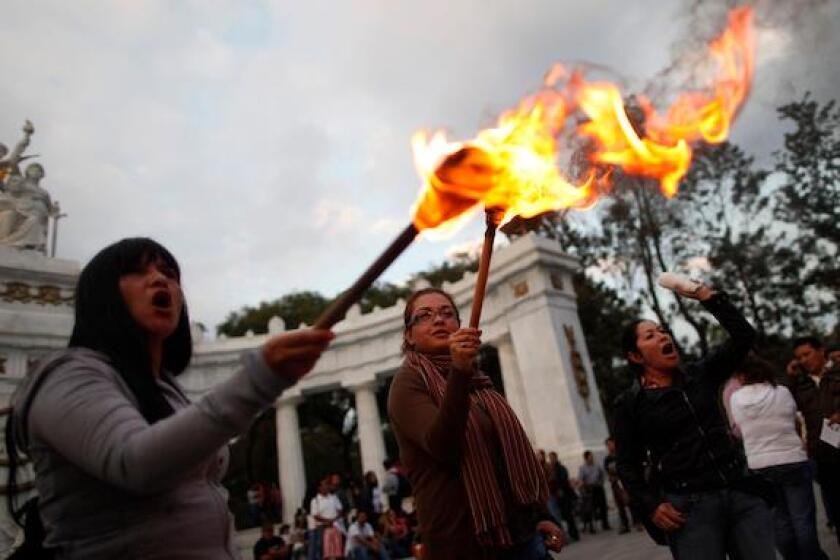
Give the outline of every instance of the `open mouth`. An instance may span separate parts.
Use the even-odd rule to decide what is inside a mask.
[[[153,294],[152,300],[152,305],[159,309],[168,310],[172,305],[172,297],[170,293],[166,291],[158,291]]]
[[[676,350],[673,344],[669,342],[665,344],[662,348],[662,354],[666,356],[672,355],[676,353]]]
[[[442,329],[438,329],[432,332],[433,337],[434,336],[444,336],[448,337],[450,333],[447,331]]]

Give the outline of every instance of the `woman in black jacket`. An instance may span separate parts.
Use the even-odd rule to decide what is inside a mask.
[[[719,403],[720,388],[751,349],[755,331],[724,295],[698,283],[692,290],[677,290],[678,295],[698,300],[719,322],[731,338],[698,362],[683,363],[671,336],[664,328],[651,321],[638,319],[626,328],[622,341],[627,360],[637,377],[633,385],[616,401],[615,428],[618,472],[628,491],[637,514],[645,520],[653,536],[658,533],[661,544],[667,543],[676,559],[723,560],[727,555],[758,560],[775,558],[771,514],[760,494],[761,487],[747,473],[742,451],[732,440]]]

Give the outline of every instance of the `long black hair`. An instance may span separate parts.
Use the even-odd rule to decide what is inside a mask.
[[[633,362],[629,359],[629,354],[638,351],[637,340],[637,328],[646,319],[636,319],[624,326],[622,332],[621,341],[621,345],[624,356],[627,361],[627,366],[630,372],[636,377],[641,376],[644,372],[644,367],[640,364]]]
[[[773,364],[764,359],[753,352],[750,353],[735,373],[740,374],[741,380],[744,385],[764,383],[767,383],[775,387],[778,383],[778,375]]]
[[[160,262],[173,271],[180,283],[180,268],[171,253],[161,245],[149,238],[128,238],[113,244],[100,251],[83,269],[77,282],[75,305],[75,322],[68,348],[81,347],[97,351],[107,356],[118,373],[123,378],[138,401],[140,412],[150,424],[175,413],[161,392],[153,375],[146,334],[131,316],[119,288],[119,279],[129,273],[142,271],[149,263]],[[5,438],[8,459],[7,488],[7,507],[13,519],[25,529],[25,541],[16,554],[26,558],[52,558],[54,552],[42,548],[45,532],[39,516],[37,497],[29,499],[20,509],[16,508],[17,482],[17,470],[23,459],[19,453],[21,447],[15,436],[14,413],[8,411]],[[164,341],[162,367],[175,376],[180,374],[187,366],[191,358],[192,344],[187,311],[184,304],[175,332]],[[29,391],[36,392],[41,383],[36,383]],[[24,410],[20,412],[24,417],[28,411]]]
[[[140,411],[149,424],[173,414],[173,409],[163,396],[154,378],[148,348],[147,335],[131,316],[119,288],[119,280],[124,275],[144,270],[149,263],[160,262],[174,271],[176,278],[180,283],[180,269],[176,260],[168,250],[158,243],[148,238],[127,238],[104,248],[83,268],[77,284],[75,306],[75,324],[68,346],[88,348],[105,354],[131,390],[138,402]],[[179,375],[188,366],[192,353],[192,345],[187,308],[184,304],[176,330],[164,341],[161,367],[173,375]]]

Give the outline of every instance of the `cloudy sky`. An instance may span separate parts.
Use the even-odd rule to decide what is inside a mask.
[[[193,318],[213,327],[231,310],[306,288],[332,295],[347,286],[407,222],[418,185],[410,148],[411,133],[422,128],[449,128],[457,138],[469,136],[538,85],[543,74],[555,61],[584,61],[612,68],[630,87],[642,87],[680,52],[680,41],[720,25],[721,3],[694,9],[690,2],[633,1],[372,1],[80,1],[4,0],[0,20],[0,141],[9,146],[18,141],[24,118],[32,119],[36,128],[30,151],[39,154],[48,174],[43,184],[69,216],[61,222],[57,256],[85,262],[101,247],[124,236],[150,235],[168,246],[180,260]],[[757,1],[760,26],[756,86],[733,132],[735,141],[762,157],[778,147],[781,139],[773,108],[810,90],[821,100],[840,93],[839,1]],[[447,242],[418,241],[383,277],[396,282],[443,259],[450,247],[477,239],[482,229],[478,222]]]

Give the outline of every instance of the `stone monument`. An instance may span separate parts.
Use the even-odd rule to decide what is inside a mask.
[[[46,253],[49,219],[59,217],[59,205],[53,202],[48,192],[40,186],[40,181],[45,177],[44,167],[37,163],[30,163],[21,176],[19,165],[23,160],[33,156],[27,156],[23,154],[34,131],[32,123],[27,120],[23,128],[24,138],[19,142],[10,156],[5,158],[7,148],[0,143],[0,181],[0,246],[10,247]]]
[[[15,390],[35,362],[44,355],[65,346],[72,330],[75,284],[81,268],[77,262],[47,257],[46,250],[49,217],[57,218],[58,206],[40,185],[45,173],[41,164],[30,163],[21,174],[20,163],[32,156],[23,155],[35,130],[30,121],[25,121],[23,138],[9,155],[6,146],[0,144],[0,425],[4,425],[9,413],[9,404]],[[0,557],[19,533],[4,505],[0,510]],[[6,455],[4,445],[0,454],[0,499],[6,500]],[[24,464],[18,478],[21,488],[31,489],[31,465]],[[19,504],[27,498],[21,495]]]

